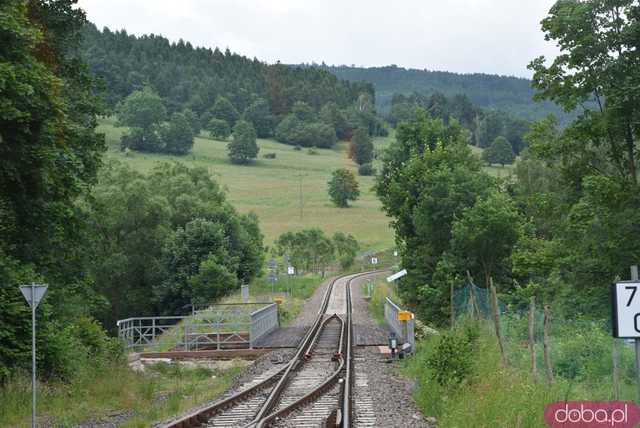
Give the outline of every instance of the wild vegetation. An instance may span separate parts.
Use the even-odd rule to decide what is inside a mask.
[[[128,135],[123,136],[122,145],[131,149],[185,154],[191,149],[192,141],[183,125],[185,119],[190,123],[193,135],[197,135],[201,129],[206,129],[219,138],[226,138],[240,118],[252,125],[258,137],[265,138],[274,136],[281,142],[308,147],[333,147],[337,139],[349,138],[351,131],[360,126],[366,127],[372,134],[381,135],[386,132],[382,123],[375,113],[373,87],[366,83],[341,80],[324,70],[288,66],[280,64],[270,65],[225,51],[195,48],[188,42],[171,43],[163,37],[154,35],[137,37],[122,31],[99,30],[87,23],[82,30],[82,40],[79,51],[95,75],[103,81],[107,89],[106,100],[108,107],[117,112],[122,124],[133,127]],[[136,115],[141,120],[130,120]],[[162,124],[166,118],[170,118],[167,124]]]
[[[334,171],[331,178],[328,183],[328,192],[331,199],[336,206],[340,208],[345,208],[349,207],[349,201],[356,201],[360,195],[359,185],[356,178],[353,173],[349,170],[343,168]]]
[[[289,262],[299,274],[307,272],[320,273],[323,278],[328,267],[338,261],[342,269],[347,269],[351,267],[360,248],[358,241],[350,234],[346,234],[342,232],[337,232],[331,237],[327,237],[320,229],[309,229],[296,232],[288,232],[281,235],[275,243],[276,255],[289,257]]]

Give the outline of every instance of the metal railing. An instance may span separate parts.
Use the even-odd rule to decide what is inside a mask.
[[[398,338],[404,343],[409,343],[411,347],[411,352],[415,352],[415,318],[413,314],[411,314],[411,319],[407,321],[402,321],[398,320],[398,313],[402,311],[395,303],[388,298],[385,300],[384,311],[385,319],[388,325]]]
[[[255,311],[251,313],[251,327],[249,336],[250,340],[250,347],[252,348],[257,340],[276,329],[279,327],[278,306],[275,302],[269,305]]]
[[[278,327],[278,309],[275,303],[233,304],[213,305],[200,309],[194,309],[191,316],[136,317],[117,321],[118,335],[125,343],[127,349],[134,352],[149,351],[168,351],[175,350],[188,351],[250,348],[256,340]]]

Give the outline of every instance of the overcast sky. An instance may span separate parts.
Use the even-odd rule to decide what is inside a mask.
[[[100,28],[123,29],[138,35],[152,33],[161,34],[173,41],[183,39],[197,46],[218,47],[269,62],[297,63],[310,62],[364,66],[396,65],[409,68],[513,75],[526,77],[531,76],[525,65],[537,55],[553,56],[556,51],[553,43],[545,42],[539,24],[555,0],[263,0],[79,0],[80,6],[86,10],[89,19]]]

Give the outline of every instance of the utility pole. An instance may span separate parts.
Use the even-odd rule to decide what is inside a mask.
[[[303,180],[304,174],[300,173],[298,176],[299,180],[299,208],[300,220],[303,220],[303,207],[304,203],[303,196]]]

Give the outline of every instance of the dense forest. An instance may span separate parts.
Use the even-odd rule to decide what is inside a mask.
[[[363,92],[374,96],[373,86],[367,83],[337,79],[333,74],[319,69],[299,68],[278,64],[269,65],[256,59],[252,59],[224,50],[195,47],[183,40],[173,43],[159,35],[130,36],[126,31],[99,30],[92,24],[87,24],[82,32],[81,54],[94,74],[105,81],[108,106],[113,107],[132,92],[149,85],[165,100],[170,113],[188,108],[198,114],[202,114],[213,106],[219,95],[227,98],[238,112],[242,112],[258,99],[267,99],[272,114],[279,116],[289,113],[294,103],[301,100],[318,110],[330,101],[343,108],[352,105]]]
[[[440,93],[448,97],[465,94],[471,102],[479,107],[506,111],[521,119],[531,120],[543,117],[551,113],[557,115],[563,123],[569,116],[560,108],[551,102],[534,102],[533,97],[535,92],[531,85],[531,80],[523,78],[476,73],[472,74],[461,74],[443,71],[435,71],[403,68],[394,65],[382,67],[329,66],[323,65],[317,67],[329,71],[341,79],[369,82],[375,86],[377,107],[382,112],[387,112],[391,107],[394,94],[408,95],[415,93],[426,95]]]
[[[257,136],[261,138],[275,136],[279,141],[289,144],[305,146],[331,147],[339,139],[348,138],[355,128],[364,127],[377,134],[384,131],[374,109],[374,90],[372,84],[339,79],[328,71],[312,68],[263,63],[231,52],[194,47],[188,42],[180,41],[173,43],[159,35],[134,36],[124,31],[98,30],[92,23],[84,27],[80,54],[88,64],[93,74],[105,82],[107,107],[118,114],[122,124],[132,127],[131,133],[122,140],[123,147],[146,151],[163,151],[178,154],[189,152],[192,137],[184,125],[185,121],[191,124],[191,134],[196,135],[203,129],[217,136],[228,134],[224,129],[232,129],[239,119],[244,119],[254,127]],[[153,120],[131,118],[143,108]],[[177,144],[169,136],[185,142]]]

